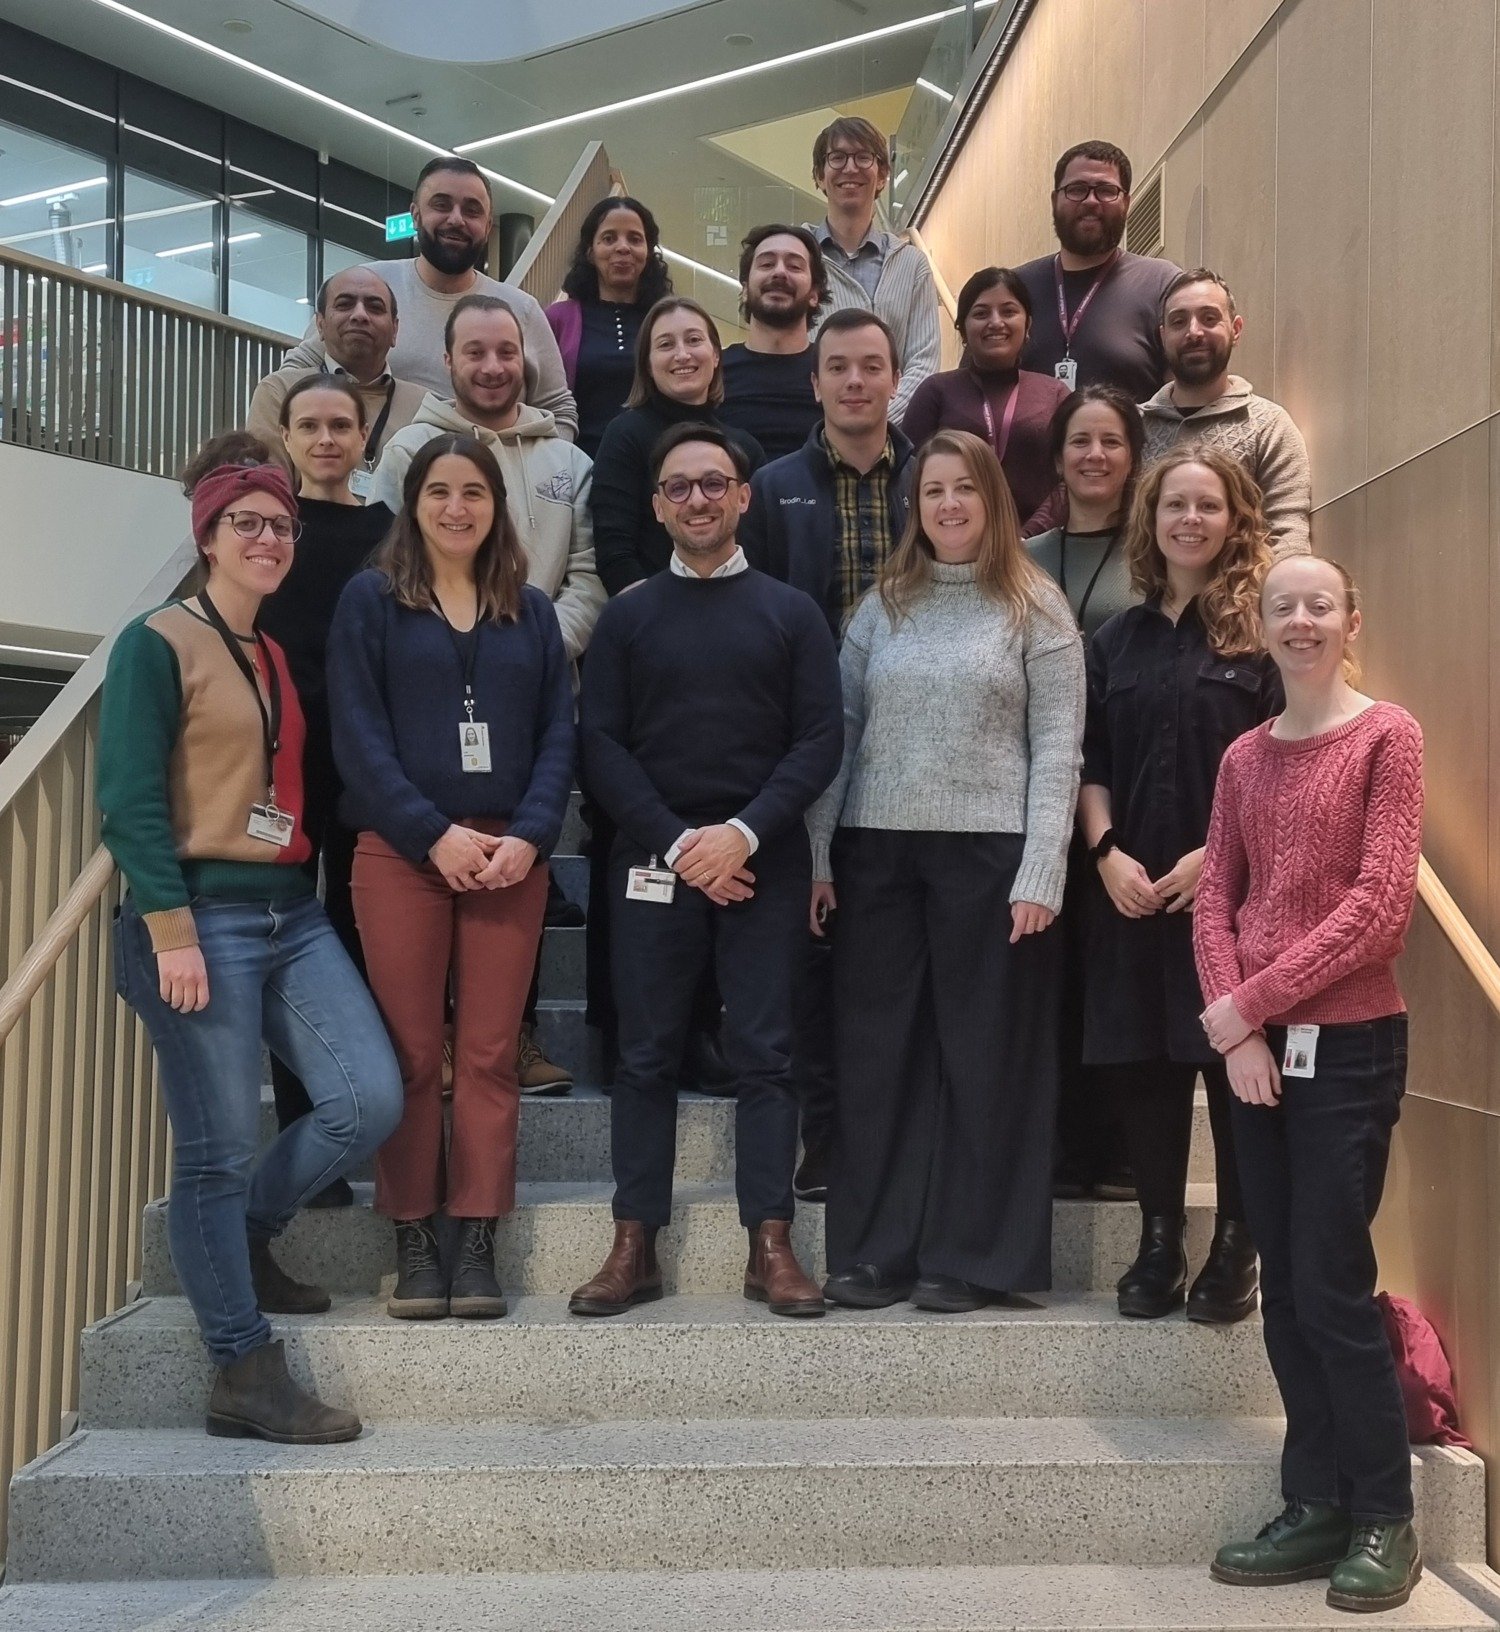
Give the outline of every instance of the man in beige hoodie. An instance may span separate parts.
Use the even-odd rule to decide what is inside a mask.
[[[529,581],[552,597],[569,658],[576,660],[582,654],[606,597],[595,568],[590,501],[592,466],[587,456],[561,435],[553,414],[525,405],[525,349],[519,321],[504,298],[482,294],[466,296],[454,305],[445,330],[446,362],[453,379],[454,401],[429,392],[411,423],[388,440],[373,478],[369,499],[400,511],[405,474],[416,451],[436,436],[451,432],[474,436],[493,451],[504,477],[509,512],[527,559]]]
[[[500,297],[478,294],[457,301],[447,321],[444,347],[456,397],[451,401],[429,392],[411,424],[389,439],[373,478],[370,500],[400,511],[405,476],[417,449],[446,432],[472,435],[493,451],[504,477],[509,513],[528,561],[528,581],[551,596],[569,657],[575,661],[583,653],[606,597],[595,567],[590,500],[593,467],[587,455],[561,435],[553,414],[525,405],[525,351],[521,328],[512,308]],[[518,1076],[524,1093],[565,1093],[573,1081],[569,1072],[544,1057],[535,1039],[535,976],[517,1053]],[[575,925],[579,918],[557,915],[569,906],[553,885],[547,921]]]

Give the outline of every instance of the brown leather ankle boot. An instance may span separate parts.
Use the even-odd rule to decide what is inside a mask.
[[[655,1251],[655,1230],[633,1220],[616,1220],[614,1244],[597,1274],[573,1293],[569,1305],[570,1313],[606,1316],[623,1312],[634,1304],[660,1299],[663,1294],[662,1278]]]
[[[773,1314],[798,1317],[821,1316],[826,1312],[822,1291],[803,1271],[791,1246],[789,1220],[764,1220],[749,1232],[750,1246],[743,1289],[746,1299],[766,1302]]]

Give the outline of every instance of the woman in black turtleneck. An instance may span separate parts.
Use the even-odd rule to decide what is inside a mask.
[[[900,427],[916,447],[938,429],[967,431],[988,442],[999,458],[1023,526],[1055,490],[1057,480],[1050,452],[1050,424],[1055,410],[1069,392],[1062,382],[1048,375],[1020,369],[1017,363],[1031,328],[1031,300],[1024,282],[1009,268],[988,267],[971,276],[956,299],[956,326],[965,347],[960,368],[932,375],[915,390]]]
[[[720,337],[713,320],[699,302],[675,294],[658,301],[645,318],[637,341],[635,381],[625,409],[606,428],[594,466],[591,503],[597,572],[611,596],[667,567],[672,551],[671,540],[653,513],[650,456],[654,444],[669,426],[691,420],[717,425],[743,449],[753,471],[765,463],[761,446],[746,433],[721,424],[714,412],[723,399]]]
[[[335,813],[341,788],[333,760],[325,672],[327,637],[339,597],[348,581],[363,568],[395,519],[384,504],[362,505],[351,489],[351,475],[363,464],[368,431],[364,401],[347,378],[313,373],[293,386],[281,404],[280,432],[298,483],[298,513],[303,526],[290,569],[277,591],[263,602],[257,625],[283,647],[303,708],[307,728],[304,768],[306,829],[314,846],[313,867],[321,856],[326,912],[341,942],[362,972],[364,966],[349,893],[355,834],[338,823]],[[273,1055],[272,1075],[278,1125],[284,1129],[311,1108],[301,1081]],[[335,1181],[313,1204],[339,1205],[353,1198],[344,1180]]]

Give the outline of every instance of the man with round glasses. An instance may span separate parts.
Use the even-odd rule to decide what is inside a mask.
[[[1096,383],[1117,386],[1139,402],[1153,396],[1168,375],[1158,329],[1161,298],[1180,269],[1170,261],[1133,254],[1122,247],[1131,196],[1132,171],[1128,155],[1111,143],[1092,139],[1067,149],[1055,164],[1052,214],[1059,250],[1016,268],[1031,298],[1033,328],[1019,363],[1023,369],[1053,374],[1071,389]]]
[[[735,535],[750,497],[744,455],[721,428],[688,421],[668,429],[653,451],[654,510],[673,542],[670,566],[608,602],[596,627],[581,687],[581,738],[585,782],[618,828],[608,872],[619,1057],[611,1103],[615,1240],[598,1273],[572,1295],[571,1312],[605,1317],[663,1295],[656,1234],[670,1222],[679,1072],[698,987],[711,968],[724,1005],[721,1041],[736,1084],[736,1189],[740,1221],[750,1237],[743,1293],[781,1316],[821,1316],[824,1298],[797,1260],[790,1241],[799,1110],[790,1083],[793,969],[806,918],[812,865],[803,815],[838,772],[844,742],[839,664],[828,622],[810,596],[749,567]]]
[[[900,381],[890,409],[890,422],[898,425],[913,392],[942,363],[938,303],[931,267],[925,254],[899,234],[883,230],[876,222],[876,201],[890,178],[889,145],[879,129],[862,117],[839,117],[818,134],[813,147],[813,181],[827,199],[827,216],[822,223],[806,223],[823,252],[830,298],[819,307],[820,320],[832,312],[849,308],[872,310],[888,324],[897,339]]]

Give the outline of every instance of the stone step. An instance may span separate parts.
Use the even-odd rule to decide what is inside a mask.
[[[1276,1419],[935,1419],[621,1422],[567,1426],[377,1426],[348,1446],[297,1447],[211,1438],[199,1430],[80,1430],[20,1473],[11,1486],[9,1581],[509,1571],[794,1569],[812,1558],[845,1568],[1087,1564],[1199,1565],[1227,1538],[1252,1533],[1280,1505],[1278,1467],[1282,1426]],[[1415,1456],[1417,1520],[1427,1555],[1435,1560],[1483,1557],[1484,1465],[1473,1453],[1425,1448]]]
[[[609,1096],[588,1083],[590,1073],[597,1075],[594,1035],[582,1022],[582,1006],[544,1003],[539,1008],[539,1033],[551,1058],[575,1071],[579,1083],[566,1094],[522,1097],[517,1157],[518,1178],[523,1181],[604,1183],[611,1181]],[[679,1184],[731,1182],[734,1169],[734,1101],[687,1092],[679,1098],[676,1179]],[[1200,1093],[1195,1114],[1189,1183],[1211,1185],[1214,1177],[1213,1150],[1206,1106]],[[269,1086],[263,1091],[261,1143],[269,1143],[277,1129]],[[373,1163],[367,1163],[350,1177],[367,1181],[373,1177]]]
[[[585,964],[585,928],[548,928],[543,931],[541,961],[540,991],[543,997],[552,1000],[564,999],[583,1000],[586,995]]]
[[[1281,1410],[1256,1318],[1230,1328],[1201,1328],[1180,1315],[1150,1322],[1124,1320],[1109,1293],[1053,1294],[959,1316],[928,1315],[903,1304],[881,1311],[832,1310],[822,1320],[786,1320],[741,1297],[675,1296],[605,1320],[569,1316],[563,1297],[521,1296],[504,1321],[405,1323],[390,1319],[380,1299],[341,1300],[324,1316],[275,1319],[296,1377],[319,1393],[354,1405],[366,1421],[579,1423],[604,1419],[826,1417],[857,1408],[873,1416],[1270,1416]],[[142,1299],[87,1330],[83,1342],[80,1419],[87,1427],[136,1428],[200,1426],[213,1375],[184,1299]]]
[[[1144,1567],[1098,1565],[923,1569],[818,1570],[393,1576],[31,1586],[0,1589],[0,1632],[168,1632],[346,1632],[401,1628],[473,1632],[802,1632],[1146,1632],[1349,1632],[1349,1615],[1326,1606],[1322,1581],[1254,1593],[1213,1583],[1202,1564]],[[1500,1625],[1480,1604],[1500,1601],[1500,1580],[1482,1566],[1429,1568],[1406,1607],[1380,1615],[1380,1628],[1420,1628],[1424,1632],[1477,1632]]]
[[[597,1183],[519,1185],[517,1211],[501,1225],[497,1238],[498,1271],[507,1292],[565,1295],[596,1271],[611,1242],[610,1185]],[[278,1243],[277,1256],[289,1273],[340,1292],[377,1293],[383,1277],[394,1275],[394,1237],[391,1224],[371,1211],[372,1187],[357,1184],[355,1207],[303,1212]],[[746,1250],[746,1235],[739,1222],[731,1185],[680,1185],[675,1190],[673,1223],[659,1236],[658,1249],[668,1291],[691,1293],[738,1293]],[[1052,1260],[1054,1288],[1066,1291],[1111,1289],[1134,1257],[1139,1242],[1139,1212],[1134,1204],[1091,1201],[1055,1203]],[[167,1248],[164,1200],[144,1210],[142,1285],[147,1294],[174,1294],[178,1289]],[[810,1274],[824,1274],[822,1208],[802,1206],[793,1225],[793,1243]],[[1212,1187],[1188,1186],[1189,1259],[1196,1268],[1204,1259],[1212,1229]]]

